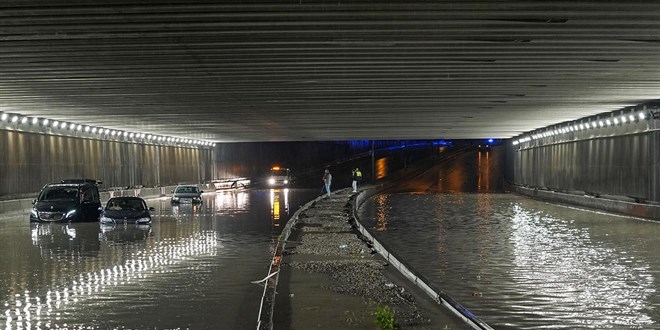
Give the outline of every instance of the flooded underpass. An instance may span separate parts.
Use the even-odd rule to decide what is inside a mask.
[[[362,205],[359,214],[362,222],[384,244],[437,286],[495,329],[592,329],[597,328],[634,329],[660,329],[660,256],[657,252],[660,223],[651,221],[556,205],[484,188],[498,186],[493,169],[499,165],[484,161],[487,156],[480,152],[466,154],[424,175],[422,179],[402,183],[398,190],[375,196]]]
[[[272,256],[273,243],[291,214],[300,206],[318,195],[318,191],[297,189],[263,190],[248,190],[205,194],[203,204],[171,206],[168,198],[147,200],[148,205],[155,207],[152,226],[119,225],[112,227],[101,226],[97,223],[53,224],[30,224],[26,215],[0,218],[0,320],[5,328],[66,328],[70,329],[143,328],[159,329],[190,328],[255,329],[263,286],[251,283],[266,277]]]

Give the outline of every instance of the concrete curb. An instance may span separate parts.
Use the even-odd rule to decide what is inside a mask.
[[[274,250],[268,272],[265,278],[266,281],[263,292],[257,319],[257,330],[273,330],[273,319],[277,289],[279,278],[282,255],[293,229],[297,224],[299,220],[300,214],[306,211],[313,205],[327,197],[324,193],[322,195],[310,201],[298,209],[290,218],[279,236],[277,245]],[[331,191],[332,196],[343,190]]]

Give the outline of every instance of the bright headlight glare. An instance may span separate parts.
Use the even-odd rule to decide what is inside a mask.
[[[142,223],[147,223],[151,221],[151,219],[147,217],[142,217],[144,218],[140,218],[135,222]]]
[[[275,179],[273,178],[271,178],[268,180],[269,184],[274,185],[275,183]]]
[[[104,216],[103,215],[100,219],[100,222],[112,222],[115,221],[111,218]]]
[[[75,208],[74,210],[72,210],[66,213],[65,218],[68,218],[72,216],[76,213],[76,212]]]

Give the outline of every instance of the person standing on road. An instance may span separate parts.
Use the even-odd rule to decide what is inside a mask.
[[[360,169],[356,167],[353,171],[353,192],[356,193],[358,188],[358,186],[362,180],[362,172],[360,172]]]
[[[330,169],[326,169],[323,176],[323,180],[325,185],[325,187],[327,194],[328,198],[330,196],[331,186],[332,176],[329,170]]]
[[[362,180],[362,174],[358,167],[357,167],[353,170],[352,175],[352,183],[353,193],[355,193],[357,192],[358,186],[361,182]]]

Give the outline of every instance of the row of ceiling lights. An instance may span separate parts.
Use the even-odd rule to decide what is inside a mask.
[[[612,126],[635,122],[641,120],[648,119],[651,117],[644,111],[635,114],[633,113],[623,114],[618,117],[610,117],[610,118],[577,123],[577,122],[561,127],[559,127],[537,130],[536,133],[529,134],[513,140],[513,145],[517,145],[521,143],[527,142],[538,139],[561,135],[563,134],[590,129],[604,128]]]
[[[6,122],[10,124],[23,125],[27,125],[47,127],[75,132],[83,132],[98,135],[98,137],[114,138],[137,139],[141,139],[145,142],[149,143],[170,144],[175,144],[193,146],[210,147],[215,145],[215,143],[207,141],[180,138],[168,136],[140,133],[136,133],[88,125],[84,125],[75,123],[55,120],[45,118],[31,117],[18,114],[14,114],[3,112],[0,116],[0,122]]]

